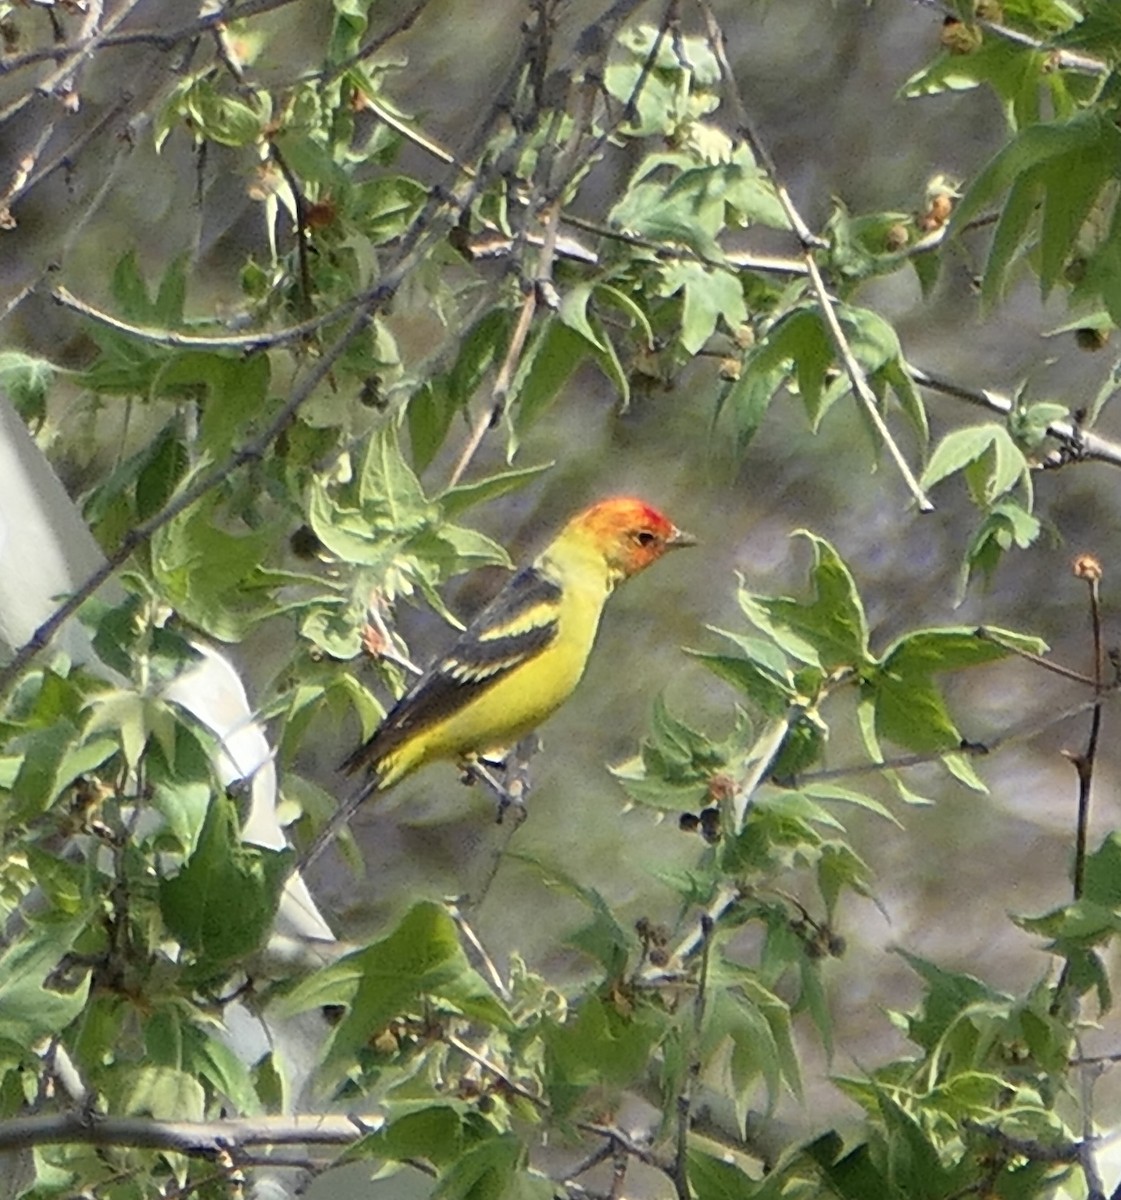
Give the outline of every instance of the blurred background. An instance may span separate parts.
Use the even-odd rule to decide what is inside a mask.
[[[815,437],[797,401],[776,402],[742,460],[711,436],[714,365],[701,359],[672,390],[637,394],[625,414],[604,377],[587,368],[522,442],[520,464],[557,463],[531,487],[476,511],[472,519],[520,560],[532,555],[570,511],[607,493],[634,492],[661,506],[702,543],[632,583],[614,600],[580,696],[546,725],[529,811],[510,848],[562,866],[627,916],[676,925],[681,917],[659,874],[691,866],[703,845],[647,811],[631,811],[605,766],[635,754],[657,695],[685,722],[718,736],[730,727],[733,695],[679,649],[715,645],[706,625],[743,628],[735,601],[737,571],[752,590],[769,593],[802,588],[809,552],[790,534],[803,527],[829,538],[853,568],[879,649],[914,624],[989,623],[1041,635],[1065,664],[1088,671],[1092,656],[1086,588],[1069,570],[1074,553],[1091,550],[1104,560],[1107,644],[1116,641],[1118,490],[1109,466],[1086,464],[1035,475],[1046,536],[1033,550],[1009,556],[987,590],[975,583],[957,608],[959,558],[977,519],[958,482],[934,490],[935,512],[919,516],[891,464],[879,464],[850,402],[837,405]],[[83,84],[81,110],[46,130],[42,96],[16,107],[27,77],[0,75],[0,159],[10,171],[34,149],[38,182],[22,191],[0,240],[0,344],[79,368],[92,353],[86,325],[45,296],[48,282],[106,308],[112,265],[132,247],[151,278],[182,252],[199,263],[187,310],[197,315],[236,311],[242,261],[265,246],[265,225],[241,154],[197,160],[187,137],[173,133],[156,156],[149,115],[177,50],[125,45],[101,55]],[[854,839],[877,876],[877,901],[846,904],[847,954],[825,971],[838,1020],[835,1071],[871,1067],[899,1049],[882,1009],[909,1006],[918,982],[891,948],[895,944],[998,985],[1020,989],[1050,968],[1037,942],[1008,925],[1007,912],[1035,913],[1069,898],[1077,777],[1062,753],[1085,746],[1088,716],[1001,749],[978,765],[992,794],[972,795],[934,768],[913,772],[913,786],[937,803],[905,811],[886,786],[881,793],[905,828],[854,812]],[[743,96],[810,227],[821,227],[838,201],[852,210],[920,210],[928,180],[939,173],[968,181],[1002,142],[1005,118],[990,93],[972,90],[904,101],[899,89],[937,50],[942,13],[915,0],[790,0],[782,5],[715,0]],[[858,299],[896,323],[909,361],[965,384],[1077,405],[1091,400],[1110,368],[1109,356],[1080,350],[1072,335],[1042,336],[1067,318],[1060,297],[1049,309],[1026,280],[995,313],[980,313],[969,252],[950,246],[934,295],[924,298],[911,272],[866,285]],[[354,823],[369,866],[358,881],[334,854],[318,863],[312,883],[344,933],[374,932],[417,897],[470,893],[489,872],[500,836],[487,795],[460,787],[453,769],[433,767]],[[433,0],[380,57],[402,65],[389,91],[437,143],[461,146],[521,47],[522,2]],[[579,974],[582,962],[551,950],[585,918],[572,901],[548,891],[530,867],[505,859],[474,919],[487,946],[514,948],[545,973]],[[964,735],[980,742],[1040,720],[1083,698],[1075,687],[1020,661],[961,675],[949,688]],[[63,378],[53,391],[43,441],[68,428],[56,459],[69,487],[80,493],[143,426],[143,415],[87,399]],[[267,34],[253,69],[267,82],[299,76],[332,15],[322,0],[303,0],[254,20]],[[263,691],[291,645],[292,629],[283,626],[232,650],[251,687]],[[1117,742],[1108,719],[1095,779],[1093,846],[1116,821]],[[633,164],[616,155],[581,193],[584,215],[602,220]],[[340,787],[334,767],[359,734],[354,728],[308,750],[301,768],[331,790]],[[434,657],[452,632],[427,613],[402,611],[400,628],[419,657]],[[176,0],[136,3],[125,27],[174,26],[190,16]],[[557,29],[558,61],[602,5],[571,0]],[[487,574],[465,580],[448,601],[466,617],[500,582]],[[965,420],[959,401],[929,396],[933,436]],[[848,1111],[837,1093],[813,1090],[813,1126]],[[405,147],[401,168],[436,181],[442,172],[416,148]],[[466,425],[424,477],[438,487],[467,435]],[[422,346],[430,328],[403,317],[393,326],[404,348]],[[487,441],[472,470],[479,475],[503,466],[504,445]],[[857,761],[854,741],[834,738],[829,767]],[[51,18],[37,9],[18,10],[18,25],[29,32]],[[792,253],[794,244],[772,235],[747,244]],[[1114,1021],[1086,1049],[1115,1049]],[[396,6],[372,6],[372,20],[397,20]],[[899,435],[913,462],[921,451],[900,424]],[[1121,436],[1108,409],[1099,432]]]

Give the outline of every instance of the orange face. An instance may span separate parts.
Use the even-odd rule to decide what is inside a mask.
[[[627,497],[614,497],[597,503],[574,517],[569,528],[575,528],[602,548],[606,561],[623,577],[628,577],[640,571],[661,557],[668,549],[695,544],[695,538],[679,529],[658,510],[641,500]]]

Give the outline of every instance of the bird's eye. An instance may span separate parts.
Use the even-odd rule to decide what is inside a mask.
[[[657,539],[657,535],[653,532],[649,530],[638,530],[633,535],[634,540],[640,547],[648,547],[654,544]]]

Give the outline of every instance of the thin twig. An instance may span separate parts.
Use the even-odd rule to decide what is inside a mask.
[[[445,1033],[443,1040],[502,1083],[504,1087],[520,1096],[542,1111],[547,1111],[548,1105],[544,1099],[511,1077],[506,1071],[451,1033]]]
[[[1102,637],[1100,595],[1101,564],[1091,556],[1085,555],[1076,559],[1075,572],[1088,583],[1093,643],[1094,682],[1096,701],[1092,710],[1091,725],[1086,747],[1082,754],[1072,758],[1078,776],[1079,788],[1073,886],[1074,900],[1079,900],[1083,895],[1093,773],[1101,726],[1104,665],[1104,651]]]
[[[707,914],[703,914],[700,923],[701,951],[697,986],[693,1003],[693,1020],[688,1045],[685,1073],[676,1103],[676,1133],[673,1181],[679,1200],[693,1200],[688,1178],[688,1140],[693,1105],[700,1081],[702,1061],[700,1045],[707,995],[707,987],[714,926],[714,920]]]
[[[667,0],[659,26],[650,48],[641,65],[637,78],[625,103],[614,121],[605,121],[602,129],[592,143],[584,157],[585,161],[592,161],[607,143],[624,124],[634,122],[638,111],[637,106],[642,93],[656,64],[658,55],[671,24],[677,20],[681,0]],[[620,26],[637,4],[625,1],[621,4],[616,4],[611,13],[600,22],[594,39],[588,38],[589,43],[599,46],[601,55],[604,60]],[[554,191],[554,197],[559,198],[561,193]]]
[[[1069,420],[1056,420],[1047,426],[1047,434],[1067,447],[1070,461],[1095,460],[1121,467],[1121,445],[1081,428]],[[1006,416],[1013,412],[1016,406],[1012,398],[992,390],[968,387],[929,372],[907,362],[904,367],[918,386],[962,400],[995,413]]]
[[[717,59],[727,95],[735,116],[738,137],[746,143],[762,166],[775,190],[779,202],[802,246],[806,269],[821,312],[837,352],[851,385],[921,512],[933,511],[933,504],[925,494],[887,426],[866,375],[854,354],[838,317],[835,304],[826,287],[815,257],[815,251],[823,245],[822,240],[810,231],[781,180],[775,161],[751,122],[727,57],[724,36],[706,0],[698,0],[705,19],[710,45]]]
[[[306,320],[312,310],[312,286],[309,259],[308,236],[308,206],[300,183],[274,140],[269,145],[270,156],[277,165],[293,198],[294,221],[300,284],[300,307]]]
[[[170,29],[144,29],[91,37],[64,44],[44,47],[16,56],[0,58],[0,77],[43,61],[60,61],[81,54],[95,44],[100,49],[142,44],[150,44],[163,51],[170,50],[180,43],[200,36],[224,24],[270,12],[297,2],[299,0],[245,0],[241,4],[229,6],[210,12],[185,25]]]
[[[522,351],[536,311],[538,288],[531,283],[524,288],[523,302],[499,371],[492,387],[489,402],[475,420],[468,438],[448,478],[447,488],[452,488],[459,482],[481,445],[487,432],[501,419],[513,374]]]
[[[1010,744],[1029,740],[1066,721],[1090,711],[1105,700],[1121,693],[1107,690],[1101,698],[1084,701],[1043,719],[1023,722],[982,743],[967,742],[958,747],[926,753],[920,753],[820,770],[800,775],[799,779],[806,782],[827,780],[889,770],[896,770],[938,763],[953,755],[964,755],[972,757],[985,757]]]
[[[175,349],[232,350],[248,354],[274,348],[306,339],[327,325],[345,316],[362,304],[367,293],[360,293],[337,305],[327,312],[294,325],[271,331],[223,335],[189,334],[161,327],[138,325],[113,316],[80,299],[63,285],[49,290],[50,297],[61,306],[105,326],[147,343]]]
[[[976,635],[979,639],[999,646],[1003,649],[1029,662],[1061,677],[1102,691],[1101,680],[1089,676],[1015,645],[1000,640],[992,635],[986,627],[981,626],[976,629]]]
[[[1022,1157],[1032,1162],[1053,1163],[1074,1163],[1079,1161],[1081,1150],[1081,1142],[1063,1142],[1049,1145],[1030,1139],[1007,1134],[997,1126],[984,1124],[967,1117],[962,1123],[964,1129],[990,1139],[1000,1148],[1014,1155]]]
[[[431,0],[416,0],[412,7],[400,16],[395,24],[375,35],[362,44],[354,54],[321,74],[324,83],[329,84],[352,68],[379,51],[393,39],[410,30]]]
[[[458,927],[461,936],[469,945],[494,989],[506,1003],[511,1003],[512,994],[496,965],[469,921],[459,906],[453,902],[447,905],[448,911]]]
[[[83,25],[83,31],[73,51],[60,60],[60,65],[19,98],[0,111],[0,125],[4,124],[38,96],[52,96],[58,98],[59,85],[64,85],[62,100],[65,107],[72,105],[76,96],[76,74],[81,67],[138,5],[141,0],[124,0],[120,8],[105,21],[103,28],[97,29],[101,14],[101,3],[92,4]]]

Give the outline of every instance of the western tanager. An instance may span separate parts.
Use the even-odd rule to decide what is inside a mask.
[[[601,501],[574,516],[532,563],[516,572],[492,602],[476,616],[448,650],[400,698],[371,737],[344,761],[341,768],[350,774],[364,768],[371,774],[367,785],[343,803],[302,859],[301,867],[314,860],[367,796],[387,789],[429,761],[494,755],[509,747],[541,723],[568,698],[583,675],[605,602],[618,584],[659,559],[668,549],[694,544],[695,539],[679,529],[658,510],[635,498],[617,497]]]

